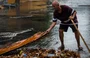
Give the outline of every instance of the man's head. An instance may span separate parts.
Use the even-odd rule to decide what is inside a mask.
[[[53,6],[55,10],[59,10],[60,3],[59,5],[58,0],[57,2],[56,0],[52,2],[52,6]]]

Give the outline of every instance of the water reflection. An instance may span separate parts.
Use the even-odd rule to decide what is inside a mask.
[[[44,20],[43,22],[43,19],[40,19],[34,20],[34,17],[33,20],[29,18],[25,18],[23,19],[8,19],[8,30],[13,31],[18,30],[22,30],[26,29],[33,28],[38,31],[42,30],[40,31],[42,31],[48,28],[48,24],[46,24],[50,22]],[[45,19],[45,18],[44,17],[44,19]],[[45,26],[47,27],[44,27]]]
[[[38,1],[34,1],[24,0],[26,1],[21,1],[17,3],[17,7],[12,9],[9,9],[9,10],[7,14],[7,15],[11,16],[20,15],[18,14],[23,15],[35,15],[35,13],[32,13],[32,11],[37,12],[40,12],[45,13],[47,10],[47,0],[45,1],[46,0],[42,1],[43,0]],[[41,13],[39,13],[39,14],[40,14]]]
[[[13,42],[12,43],[17,41],[20,40],[30,37],[30,36],[39,31],[44,31],[48,28],[50,24],[49,20],[51,19],[51,15],[49,14],[47,8],[48,10],[47,5],[47,0],[41,1],[43,0],[38,1],[24,0],[21,2],[20,0],[20,5],[15,8],[4,9],[3,11],[6,12],[1,16],[0,17],[1,17],[0,20],[0,45],[5,44],[9,42]],[[30,30],[33,28],[33,29],[31,32]],[[3,13],[2,10],[1,12]]]

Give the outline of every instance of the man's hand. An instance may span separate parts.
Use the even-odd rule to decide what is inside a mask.
[[[73,16],[69,16],[69,19],[73,20],[75,18]]]
[[[76,11],[72,14],[74,15],[69,16],[69,19],[72,20],[73,20],[76,15],[77,12]]]
[[[44,33],[45,34],[49,33],[56,24],[56,22],[52,22],[52,24],[50,26]]]
[[[45,35],[50,32],[50,29],[46,29],[48,30],[44,31],[43,35]]]
[[[50,28],[45,31],[48,33],[51,31]]]
[[[46,34],[50,32],[50,29],[48,29],[43,33]]]

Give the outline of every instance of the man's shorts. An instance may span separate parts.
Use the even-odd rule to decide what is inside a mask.
[[[65,31],[66,33],[67,31],[69,26],[71,28],[73,32],[77,31],[73,24],[60,24],[59,30],[60,29],[61,29]],[[78,24],[76,24],[76,25],[78,29]]]

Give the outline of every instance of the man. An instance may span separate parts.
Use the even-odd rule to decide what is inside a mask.
[[[52,5],[55,10],[53,16],[53,21],[50,27],[47,31],[47,33],[51,31],[56,24],[57,20],[57,19],[61,21],[61,23],[59,29],[59,35],[61,43],[61,45],[60,49],[63,50],[65,49],[63,48],[65,48],[63,39],[64,37],[64,32],[67,32],[69,26],[71,28],[75,35],[75,37],[77,42],[78,50],[82,50],[82,47],[80,45],[80,41],[78,32],[75,28],[71,21],[72,19],[78,28],[78,21],[77,20],[76,11],[69,7],[65,5],[60,5],[57,1],[53,1],[52,4]],[[70,21],[70,19],[71,19],[71,20]]]

